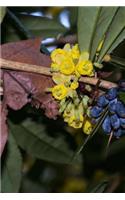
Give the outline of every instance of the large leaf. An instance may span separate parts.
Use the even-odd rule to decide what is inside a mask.
[[[21,172],[22,162],[20,153],[16,143],[15,140],[11,134],[10,133],[9,138],[7,152],[7,154],[3,163],[2,174],[1,176],[2,190],[3,193],[11,193],[18,192],[20,186],[21,178]]]
[[[35,36],[52,37],[54,37],[67,31],[67,29],[62,25],[61,25],[59,21],[55,19],[51,19],[44,17],[35,16],[27,15],[19,15],[17,16],[24,26]],[[20,39],[20,33],[16,30],[17,29],[10,24],[12,23],[9,23],[5,33],[6,33],[6,41],[16,41]]]
[[[121,42],[125,39],[125,27],[118,36],[115,41],[110,48],[107,53],[111,53]]]
[[[92,47],[91,52],[91,58],[92,60],[96,52],[98,46],[103,39],[106,32],[116,12],[118,8],[116,7],[102,7],[100,13],[99,18],[97,22],[95,33],[93,37]]]
[[[120,7],[117,12],[106,34],[104,43],[99,56],[98,61],[98,62],[102,62],[101,61],[104,56],[109,50],[111,47],[112,49],[112,45],[114,45],[114,43],[117,39],[119,35],[120,34],[121,34],[125,27],[125,7]],[[122,40],[118,40],[119,43]],[[118,43],[117,44],[118,46]]]
[[[120,58],[116,56],[111,56],[111,61],[109,61],[118,65],[120,65],[124,67],[125,67],[125,59],[124,58]]]
[[[4,17],[6,13],[6,7],[0,7],[0,25],[1,23],[2,22]]]
[[[19,125],[13,124],[11,121],[10,126],[11,130],[17,142],[20,146],[23,149],[33,156],[37,158],[45,160],[59,163],[63,163],[67,164],[71,162],[71,159],[73,155],[73,152],[68,145],[65,139],[66,139],[61,131],[57,134],[59,135],[55,137],[50,136],[47,132],[46,127],[41,121],[40,123],[27,119],[21,124]],[[79,162],[78,161],[75,160],[75,163]]]
[[[78,41],[80,48],[81,51],[86,51],[90,52],[92,43],[92,39],[96,29],[96,26],[97,22],[101,9],[100,7],[79,7],[78,10]]]

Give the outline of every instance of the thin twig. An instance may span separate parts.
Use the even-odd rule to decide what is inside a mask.
[[[0,67],[4,69],[8,69],[12,70],[21,71],[29,72],[33,73],[42,74],[46,76],[52,76],[52,72],[51,74],[50,69],[49,67],[34,65],[18,62],[13,61],[0,58]],[[118,84],[114,83],[100,79],[100,82],[99,87],[107,89],[109,89],[113,87],[117,87],[117,85]],[[94,85],[96,85],[98,81],[98,78],[90,77],[81,77],[79,81],[89,84]]]

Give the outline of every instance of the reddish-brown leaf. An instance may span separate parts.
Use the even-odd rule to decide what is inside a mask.
[[[26,103],[30,102],[37,107],[43,108],[45,110],[45,114],[49,117],[55,119],[58,113],[58,106],[57,102],[55,102],[51,95],[46,93],[46,88],[54,86],[51,77],[48,77],[44,75],[35,74],[31,73],[15,71],[8,71],[4,70],[4,96],[6,100],[6,104],[13,109],[17,110],[22,108]],[[41,39],[39,38],[37,39],[32,39],[14,43],[10,43],[2,45],[2,58],[14,61],[42,66],[50,67],[51,60],[49,56],[42,54],[39,49],[40,49],[40,45]]]

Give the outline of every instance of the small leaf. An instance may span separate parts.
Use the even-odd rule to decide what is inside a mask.
[[[92,47],[91,52],[91,58],[92,60],[96,52],[97,48],[99,44],[103,39],[106,32],[115,14],[118,8],[116,7],[102,7],[100,13],[99,18],[97,22],[95,33],[93,37]]]
[[[46,126],[42,123],[44,122],[38,123],[37,122],[30,120],[32,119],[26,119],[22,124],[18,125],[11,122],[10,125],[11,130],[19,146],[34,157],[48,161],[59,163],[62,163],[69,164],[71,160],[73,153],[73,152],[69,147],[66,141],[65,142],[65,137],[64,137],[62,132],[58,133],[58,137],[53,137],[48,134],[46,130]],[[76,161],[75,159],[75,163],[79,162],[78,160]]]
[[[99,15],[101,8],[99,7],[79,7],[78,10],[78,41],[80,48],[81,51],[86,51],[90,52],[92,43],[92,39],[95,32],[96,25]]]
[[[2,186],[2,192],[5,193],[15,193],[19,191],[21,180],[21,170],[22,164],[21,155],[14,138],[10,132],[9,137],[8,146],[7,150],[7,154],[4,162],[3,165],[1,178]]]
[[[0,7],[0,25],[3,20],[6,13],[6,7]]]
[[[125,7],[120,7],[117,12],[106,34],[105,39],[103,46],[99,55],[98,62],[102,62],[101,61],[104,56],[109,50],[115,42],[117,39],[119,35],[124,30],[125,26]],[[118,42],[120,41],[119,39]],[[118,43],[117,44],[118,46]]]

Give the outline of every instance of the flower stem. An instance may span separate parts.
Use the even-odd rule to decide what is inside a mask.
[[[51,74],[50,69],[49,67],[34,65],[29,64],[25,63],[18,62],[4,59],[0,58],[0,68],[5,69],[20,71],[23,71],[33,73],[41,74],[47,76],[52,76],[52,72]],[[106,89],[109,89],[113,87],[117,87],[117,84],[112,82],[100,79],[100,82],[99,87]],[[93,85],[96,85],[99,79],[94,77],[81,77],[79,81],[85,83]]]

